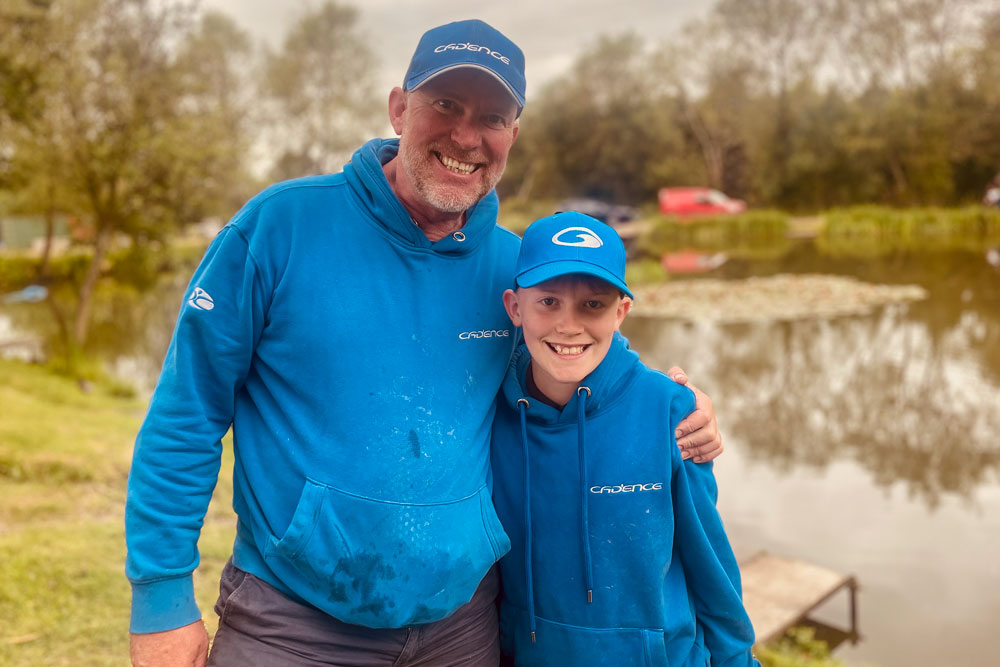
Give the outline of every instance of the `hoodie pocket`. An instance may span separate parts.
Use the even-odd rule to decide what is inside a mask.
[[[536,641],[531,641],[527,614],[520,610],[512,618],[505,613],[501,614],[501,645],[504,655],[514,655],[515,665],[527,667],[561,664],[572,665],[598,665],[613,664],[617,667],[668,667],[663,629],[652,628],[592,628],[564,624],[536,617]]]
[[[384,501],[351,494],[312,479],[307,479],[290,523],[283,537],[271,537],[264,556],[271,568],[291,590],[311,604],[344,621],[371,627],[400,627],[442,619],[471,598],[485,573],[511,546],[500,524],[485,485],[467,497],[443,502],[419,504]]]

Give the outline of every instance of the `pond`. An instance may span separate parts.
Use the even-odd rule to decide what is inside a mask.
[[[633,318],[626,322],[625,333],[648,364],[664,369],[679,363],[714,400],[727,449],[715,468],[720,488],[719,506],[738,557],[762,550],[812,562],[858,577],[860,643],[839,646],[834,655],[850,664],[926,666],[994,664],[994,636],[1000,624],[1000,389],[1000,273],[975,253],[946,253],[861,262],[823,258],[806,243],[783,258],[766,263],[729,262],[711,276],[733,279],[776,273],[819,273],[857,277],[872,283],[920,285],[928,292],[925,300],[880,308],[866,315],[729,324],[657,318]],[[817,614],[828,623],[846,626],[846,596],[834,599]]]
[[[859,314],[759,318],[738,323],[715,317],[630,316],[623,330],[647,363],[660,369],[679,364],[714,400],[727,451],[715,466],[720,488],[719,506],[738,557],[747,557],[762,550],[815,563],[858,577],[860,642],[839,646],[834,655],[852,665],[921,666],[994,664],[994,635],[1000,624],[1000,273],[977,252],[939,252],[860,260],[827,257],[803,241],[776,259],[730,260],[704,277],[734,281],[779,274],[823,274],[856,278],[867,283],[920,286],[925,298],[881,306]],[[168,341],[187,277],[179,275],[147,291],[115,290],[97,300],[94,348],[109,359],[114,370],[147,392],[153,383]],[[8,306],[0,315],[0,337],[31,331],[46,337],[56,329],[44,304]],[[846,597],[833,599],[816,614],[824,621],[843,627],[847,621]]]

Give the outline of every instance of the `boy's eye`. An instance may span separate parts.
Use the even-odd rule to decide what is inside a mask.
[[[551,306],[555,304],[555,299],[552,297],[544,297],[540,299],[540,303],[544,306]]]
[[[589,300],[584,303],[590,309],[598,309],[603,307],[603,302],[596,300]]]

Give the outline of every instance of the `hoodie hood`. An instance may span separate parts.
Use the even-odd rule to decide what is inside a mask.
[[[466,212],[466,221],[462,229],[436,242],[431,242],[413,221],[411,216],[396,196],[385,177],[382,166],[398,156],[399,139],[372,139],[361,146],[344,167],[343,172],[361,206],[368,214],[368,221],[388,233],[394,240],[407,246],[423,248],[444,254],[463,255],[471,252],[483,243],[495,226],[498,209],[498,198],[494,189]]]
[[[640,363],[638,355],[629,348],[628,341],[620,332],[616,332],[606,356],[598,366],[580,382],[580,386],[589,388],[590,392],[585,401],[585,414],[589,417],[620,396],[627,387]],[[512,409],[517,410],[517,399],[526,398],[529,403],[526,414],[529,421],[549,425],[559,424],[574,425],[578,422],[577,413],[580,397],[578,393],[560,410],[533,398],[528,394],[526,376],[530,361],[530,355],[526,346],[522,343],[515,353],[501,389],[502,398]]]

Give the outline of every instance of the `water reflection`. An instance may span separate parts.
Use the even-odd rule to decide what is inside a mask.
[[[950,253],[860,263],[820,256],[811,245],[800,245],[780,260],[729,262],[715,276],[738,278],[782,272],[848,274],[873,283],[919,284],[929,292],[926,301],[883,308],[870,315],[756,324],[713,324],[630,316],[624,330],[648,364],[663,368],[680,363],[715,400],[723,430],[747,443],[747,455],[785,472],[797,466],[824,467],[837,460],[854,460],[868,470],[880,487],[902,480],[909,492],[934,508],[946,492],[967,496],[971,490],[997,474],[1000,451],[995,435],[1000,429],[1000,273],[977,255]],[[115,373],[132,381],[144,395],[152,390],[171,334],[187,274],[165,275],[149,290],[106,284],[98,291],[88,351],[106,359]],[[3,308],[15,331],[29,332],[53,344],[60,335],[52,304],[20,304]],[[54,290],[54,308],[68,313],[72,293]]]
[[[144,396],[152,392],[169,342],[180,305],[181,297],[190,276],[177,274],[163,276],[146,290],[104,281],[96,292],[93,310],[93,322],[85,349],[86,353],[102,360],[112,374],[131,384]],[[43,303],[0,306],[0,339],[15,340],[39,340],[49,357],[59,355],[64,346],[64,325],[71,316],[75,295],[70,286],[61,286],[50,290],[50,299]]]
[[[832,320],[733,325],[702,325],[652,319],[633,319],[625,329],[635,347],[650,364],[663,368],[680,362],[714,398],[724,430],[735,433],[750,447],[750,457],[768,459],[771,465],[787,471],[797,465],[824,467],[839,459],[854,459],[870,470],[878,484],[885,486],[902,479],[911,493],[935,507],[944,492],[967,493],[996,471],[1000,455],[994,436],[1000,429],[1000,389],[975,352],[998,326],[972,311],[938,337],[925,321],[913,318],[904,307],[888,307],[876,315]]]

